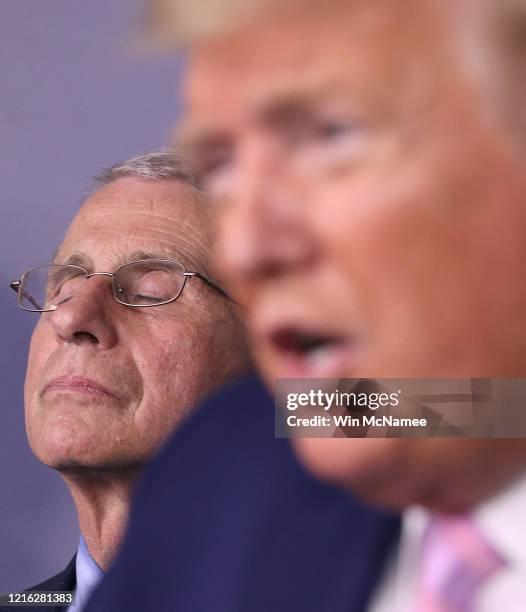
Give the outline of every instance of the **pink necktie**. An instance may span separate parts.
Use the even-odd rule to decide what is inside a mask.
[[[421,556],[420,579],[414,612],[473,612],[476,594],[483,583],[491,577],[497,570],[505,565],[505,561],[487,542],[469,516],[464,515],[452,516],[437,516],[431,519],[423,538]]]

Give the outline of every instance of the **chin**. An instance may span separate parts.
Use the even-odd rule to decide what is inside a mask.
[[[358,438],[295,438],[293,442],[298,457],[305,467],[319,478],[341,484],[357,484],[361,481],[365,482],[378,473],[384,473],[388,466],[392,471],[394,461],[401,450],[400,446],[408,443],[402,440],[375,438],[362,439]]]
[[[95,453],[85,453],[68,451],[58,452],[52,452],[35,454],[40,461],[48,467],[62,473],[72,473],[85,471],[104,472],[118,471],[138,469],[142,466],[144,462],[138,461],[136,457],[120,456],[116,456],[109,453],[103,454],[99,452]]]
[[[138,463],[130,459],[118,458],[103,460],[91,460],[83,458],[75,459],[64,459],[54,465],[49,467],[63,474],[80,475],[83,473],[107,473],[107,474],[134,471],[138,471],[144,463],[140,462]]]
[[[82,454],[78,449],[68,448],[61,448],[54,446],[52,447],[33,447],[33,453],[40,462],[50,468],[58,471],[82,467],[92,462],[89,457]]]
[[[94,447],[93,443],[75,434],[75,430],[68,427],[62,426],[48,430],[44,429],[40,430],[37,438],[30,436],[30,445],[33,453],[40,462],[49,467],[56,470],[72,469],[78,467],[100,464],[102,448]]]
[[[334,439],[299,438],[292,440],[298,458],[305,468],[318,479],[351,491],[364,501],[391,510],[398,511],[414,503],[418,503],[421,492],[421,465],[418,465],[419,454],[418,450],[419,444],[413,440],[399,439],[370,438],[366,439],[338,438]]]
[[[496,494],[504,487],[524,472],[526,461],[526,444],[524,440],[502,439],[415,438],[411,439],[324,439],[304,438],[293,440],[295,449],[301,462],[314,476],[351,491],[366,502],[391,510],[400,511],[412,505],[420,505],[430,510],[447,513],[464,511]]]

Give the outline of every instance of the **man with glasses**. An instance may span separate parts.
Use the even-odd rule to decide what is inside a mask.
[[[20,307],[39,316],[31,342],[25,389],[26,427],[31,448],[38,459],[61,474],[72,495],[77,510],[81,534],[78,552],[63,573],[33,588],[37,590],[76,591],[76,603],[68,609],[79,610],[115,554],[126,527],[130,498],[141,467],[149,460],[175,426],[203,396],[249,367],[249,362],[236,304],[214,281],[214,263],[209,255],[211,240],[207,207],[197,184],[176,156],[168,152],[153,152],[113,166],[97,179],[97,186],[76,215],[51,264],[32,268],[12,283]]]

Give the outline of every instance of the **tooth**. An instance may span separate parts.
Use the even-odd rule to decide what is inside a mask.
[[[309,366],[316,369],[321,373],[328,371],[332,368],[337,357],[329,347],[319,347],[310,351],[306,357],[306,360]]]

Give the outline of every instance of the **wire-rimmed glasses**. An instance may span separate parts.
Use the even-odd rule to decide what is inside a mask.
[[[111,278],[113,296],[121,304],[131,307],[148,307],[164,305],[175,301],[182,293],[189,278],[198,278],[225,297],[231,299],[224,290],[208,278],[198,272],[188,271],[182,263],[173,260],[157,259],[136,260],[122,265],[113,272],[90,272],[84,267],[74,264],[50,264],[33,268],[21,275],[20,279],[11,282],[10,286],[18,295],[18,305],[21,309],[31,312],[49,312],[55,310],[63,303],[74,297],[88,279],[94,276],[106,276]]]

